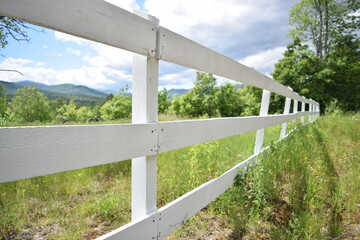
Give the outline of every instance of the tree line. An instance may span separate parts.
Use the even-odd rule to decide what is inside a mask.
[[[0,83],[0,111],[1,125],[6,125],[11,123],[18,124],[23,124],[35,122],[45,122],[59,124],[70,122],[93,122],[131,118],[132,100],[131,94],[127,88],[121,90],[116,94],[109,94],[104,103],[93,107],[89,106],[77,106],[80,104],[73,100],[67,101],[61,97],[51,101],[34,86],[26,86],[16,91],[11,101],[7,103],[6,98],[6,88]],[[227,82],[218,85],[217,80],[212,74],[197,72],[194,84],[194,88],[181,96],[175,95],[173,99],[170,99],[166,87],[158,92],[158,110],[159,114],[174,114],[191,118],[208,117],[231,117],[251,115],[257,115],[259,112],[262,90],[249,86]],[[272,105],[281,105],[275,98]],[[273,108],[273,111],[281,111],[281,108]]]
[[[360,1],[354,0],[301,0],[292,7],[290,14],[290,24],[294,27],[289,34],[293,41],[287,48],[282,59],[276,65],[273,75],[274,79],[285,85],[292,87],[294,90],[305,97],[314,99],[320,103],[322,111],[332,111],[335,107],[344,111],[359,111],[360,107],[360,85],[359,81],[360,73],[360,41],[358,36],[360,28]]]

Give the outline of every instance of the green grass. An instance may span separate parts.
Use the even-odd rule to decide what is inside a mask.
[[[259,158],[258,165],[248,169],[246,173],[238,176],[236,185],[173,233],[168,239],[208,239],[211,233],[212,239],[352,239],[359,239],[360,215],[360,191],[359,187],[360,179],[360,115],[331,115],[322,117],[316,122],[293,132],[285,141],[273,145],[270,150]]]
[[[359,210],[355,204],[359,204],[359,140],[359,115],[330,115],[293,132],[285,141],[275,144],[259,161],[258,165],[249,169],[245,175],[239,175],[236,186],[230,189],[219,198],[192,218],[172,234],[168,239],[206,239],[216,235],[220,239],[262,238],[279,239],[322,239],[347,234],[347,226],[355,225],[353,218]],[[129,222],[130,218],[131,167],[130,160],[122,162],[12,182],[0,184],[0,228],[2,239],[31,239],[36,234],[45,235],[51,239],[92,239]],[[253,153],[255,133],[249,133],[220,140],[163,153],[158,155],[158,207],[163,206],[203,183],[221,174]],[[270,144],[278,140],[280,133],[280,125],[265,130],[265,143]],[[175,121],[175,116],[161,115],[160,121]],[[290,123],[288,131],[292,128]]]

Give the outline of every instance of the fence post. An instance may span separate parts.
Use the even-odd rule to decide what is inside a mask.
[[[132,123],[151,123],[158,122],[158,76],[159,62],[156,58],[143,56],[133,53],[133,60],[132,107]],[[156,154],[158,145],[156,143],[153,148],[154,155],[135,158],[132,159],[132,221],[139,219],[147,214],[156,210],[157,198],[157,159]],[[159,20],[147,14],[135,11],[137,12],[134,13],[153,22],[159,26]],[[156,128],[152,129],[152,134],[158,134]],[[154,29],[155,33],[158,29]]]
[[[301,105],[301,112],[304,113],[305,111],[305,102],[302,102]],[[301,123],[304,124],[304,116],[301,116]]]
[[[315,119],[314,113],[315,107],[314,109],[315,106],[313,102],[314,102],[314,100],[310,98],[310,99],[312,102],[309,107],[309,111],[312,113],[310,115],[311,117],[309,121],[309,122],[313,122]]]
[[[313,105],[311,102],[309,105],[309,111],[310,113],[309,118],[309,122],[312,122],[313,120]],[[312,100],[311,98],[310,100]]]
[[[283,112],[284,115],[288,115],[290,111],[291,99],[287,97],[286,98],[284,110],[284,114]],[[282,124],[282,127],[280,135],[280,139],[283,139],[286,135],[287,122],[286,122]]]
[[[313,104],[312,104],[312,123],[315,119],[315,111],[314,113],[315,109],[315,105]]]
[[[261,105],[260,112],[259,116],[267,116],[269,107],[271,91],[263,90]],[[264,135],[265,129],[260,129],[258,130],[257,131],[256,139],[255,141],[254,154],[258,154],[260,151],[263,144],[264,139]]]
[[[296,100],[294,100],[293,111],[294,114],[298,113],[298,101]],[[293,121],[293,130],[296,126],[297,118],[296,120],[296,117]]]
[[[311,105],[312,104],[308,103],[308,111],[310,114],[311,110]],[[312,115],[308,114],[308,120],[307,121],[308,123],[311,122],[311,116]]]

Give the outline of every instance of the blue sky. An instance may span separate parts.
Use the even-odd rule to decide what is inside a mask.
[[[136,9],[146,12],[158,18],[161,25],[186,37],[236,60],[265,74],[271,74],[274,65],[280,57],[291,40],[286,37],[290,27],[288,23],[288,16],[291,6],[297,1],[271,0],[170,0],[108,0],[108,1],[129,11]],[[50,84],[70,83],[82,85],[104,90],[111,89],[116,91],[128,84],[131,88],[132,69],[132,53],[49,30],[38,27],[34,27],[40,31],[28,31],[30,42],[19,42],[9,39],[9,43],[4,49],[0,49],[0,69],[13,69],[21,72],[25,75],[8,72],[0,72],[0,80],[14,82],[18,81],[29,80]],[[195,70],[160,61],[159,88],[191,88],[197,70]]]

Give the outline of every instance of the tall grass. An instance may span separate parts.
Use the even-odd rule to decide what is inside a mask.
[[[341,221],[350,222],[359,202],[359,125],[352,116],[332,115],[320,119],[313,125],[308,125],[296,131],[286,140],[273,146],[269,151],[260,158],[257,166],[249,169],[245,175],[239,175],[236,186],[227,191],[217,200],[191,219],[182,227],[171,235],[169,239],[205,239],[214,236],[220,238],[255,238],[294,239],[332,237],[341,235],[346,232]],[[0,184],[0,231],[3,239],[30,239],[45,236],[50,239],[92,239],[120,226],[130,221],[131,161],[116,163],[46,176]],[[255,134],[249,133],[220,140],[163,153],[158,155],[158,208],[166,204],[203,183],[218,176],[253,153]],[[265,137],[265,144],[271,144],[279,139],[280,125],[266,130]],[[174,116],[161,116],[160,120],[175,120]],[[288,130],[292,128],[290,123]]]
[[[168,239],[305,239],[359,239],[360,213],[360,191],[359,187],[360,179],[360,131],[359,114],[355,115],[331,115],[323,117],[313,124],[301,128],[292,133],[285,141],[275,144],[259,158],[257,164],[238,176],[235,186],[226,192],[212,204],[194,217],[172,235]]]

